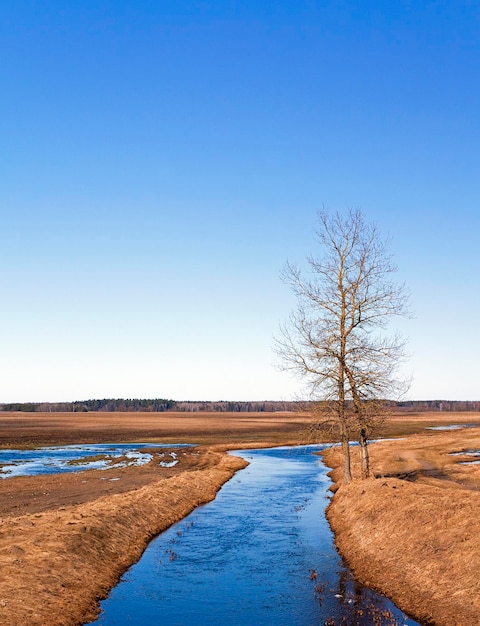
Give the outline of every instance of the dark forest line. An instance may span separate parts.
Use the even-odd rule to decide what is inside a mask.
[[[91,400],[68,402],[16,403],[0,403],[0,411],[43,412],[161,412],[169,411],[194,412],[204,411],[209,412],[283,412],[287,411],[308,410],[311,403],[296,401],[178,401],[167,399],[95,399]],[[390,403],[397,409],[405,412],[424,411],[480,411],[480,401],[457,401],[441,400],[413,401],[394,402]]]

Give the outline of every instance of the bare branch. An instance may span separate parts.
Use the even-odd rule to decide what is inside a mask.
[[[348,434],[355,423],[361,442],[366,442],[373,423],[382,418],[385,401],[404,391],[406,382],[397,379],[398,367],[404,357],[405,343],[399,335],[384,335],[391,318],[408,315],[408,297],[404,285],[396,283],[393,279],[396,268],[392,261],[388,241],[382,240],[375,225],[367,223],[361,211],[357,209],[348,211],[346,216],[321,210],[318,215],[319,224],[316,234],[319,247],[318,254],[307,258],[307,276],[296,266],[288,262],[281,277],[297,297],[297,307],[283,327],[276,341],[276,350],[282,369],[293,371],[307,383],[311,397],[321,401],[323,412],[327,400],[331,419],[333,414],[342,443],[344,454],[348,454]],[[345,480],[349,479],[349,462],[347,458],[344,466]]]

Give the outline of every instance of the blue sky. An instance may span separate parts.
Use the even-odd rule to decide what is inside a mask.
[[[415,317],[397,325],[408,338],[410,357],[404,372],[412,375],[411,399],[480,399],[478,365],[480,190],[480,8],[474,2],[265,1],[145,1],[5,0],[0,9],[0,193],[1,261],[0,401],[53,401],[110,397],[167,397],[179,399],[291,399],[299,389],[298,382],[274,368],[273,336],[295,303],[278,276],[287,259],[300,263],[316,248],[313,233],[317,210],[323,206],[340,211],[357,206],[391,239],[399,277],[410,289]]]

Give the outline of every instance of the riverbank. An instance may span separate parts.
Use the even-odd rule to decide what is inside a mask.
[[[198,457],[191,467],[168,477],[158,468],[159,475],[155,480],[155,470],[150,469],[150,482],[126,491],[88,499],[80,504],[42,510],[19,516],[2,516],[0,528],[0,621],[5,626],[19,626],[25,624],[32,626],[75,626],[94,619],[98,611],[98,600],[106,596],[127,568],[139,559],[149,541],[156,535],[187,515],[196,507],[213,499],[221,486],[246,464],[242,459],[208,449],[189,453]],[[56,477],[41,478],[43,486],[53,485]],[[84,472],[84,480],[95,480],[91,472]],[[1,486],[12,485],[17,479],[6,479]],[[123,474],[135,473],[134,467]]]
[[[335,482],[335,495],[326,513],[335,535],[335,542],[359,581],[389,596],[398,606],[422,623],[440,626],[477,626],[480,613],[480,553],[477,546],[480,533],[480,465],[464,465],[457,462],[473,460],[470,455],[454,456],[450,454],[480,448],[480,428],[466,428],[456,431],[433,431],[420,435],[412,435],[401,440],[379,442],[370,446],[372,466],[375,478],[342,486],[339,452],[331,448],[325,455],[325,462],[333,468],[332,477]],[[359,474],[357,452],[353,450],[355,475]]]

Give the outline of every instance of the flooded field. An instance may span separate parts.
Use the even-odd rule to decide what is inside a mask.
[[[125,443],[114,444],[82,444],[63,446],[54,446],[24,450],[16,450],[6,449],[0,450],[0,478],[7,478],[15,476],[33,476],[43,474],[50,474],[74,472],[93,469],[101,470],[144,465],[150,462],[153,457],[150,451],[155,448],[161,459],[159,462],[162,467],[173,467],[176,463],[176,454],[168,448],[185,447],[190,444],[162,444],[140,443],[131,444]],[[166,449],[163,453],[159,449]]]

